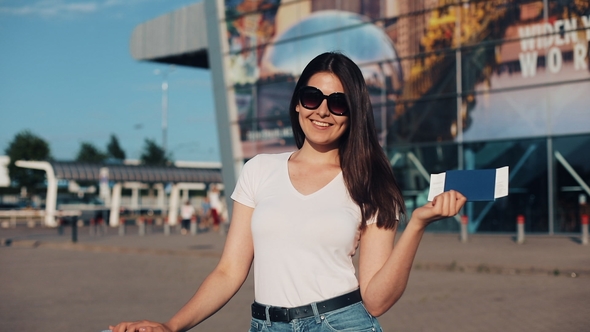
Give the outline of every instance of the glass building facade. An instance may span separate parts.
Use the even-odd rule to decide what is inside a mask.
[[[240,156],[246,160],[257,154],[295,150],[288,112],[289,101],[299,74],[312,58],[325,51],[340,51],[354,60],[362,70],[369,88],[379,137],[403,190],[409,212],[427,201],[430,175],[455,169],[483,169],[510,166],[510,187],[508,196],[492,202],[469,202],[463,210],[469,221],[468,228],[471,233],[515,233],[517,216],[524,216],[526,233],[549,234],[580,232],[581,215],[590,213],[587,199],[590,194],[590,67],[589,59],[590,27],[590,3],[586,1],[527,1],[505,0],[471,1],[421,0],[218,0],[219,8],[225,8],[222,17],[226,95],[236,116],[228,116],[239,132]],[[430,231],[459,231],[458,219],[447,219],[429,226]]]

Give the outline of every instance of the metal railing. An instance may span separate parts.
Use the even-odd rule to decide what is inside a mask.
[[[12,227],[12,228],[16,227],[18,223],[26,223],[28,227],[33,227],[38,224],[43,226],[46,214],[46,210],[34,210],[0,210],[0,225],[4,228]],[[81,210],[66,210],[64,211],[57,211],[54,215],[56,218],[81,216]]]

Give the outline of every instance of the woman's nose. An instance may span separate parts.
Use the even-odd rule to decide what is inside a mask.
[[[325,98],[320,105],[316,110],[316,111],[320,117],[324,118],[329,116],[330,114],[327,103],[328,102]]]

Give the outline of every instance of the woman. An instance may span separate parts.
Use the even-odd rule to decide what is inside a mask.
[[[234,207],[231,225],[220,262],[191,299],[171,320],[163,324],[147,321],[121,323],[111,329],[116,332],[127,331],[185,331],[196,325],[217,311],[238,291],[254,261],[255,297],[250,331],[382,331],[375,317],[386,312],[401,296],[406,286],[415,254],[426,226],[435,220],[457,214],[467,199],[459,193],[452,191],[441,194],[425,205],[416,209],[395,246],[394,241],[399,220],[405,213],[403,199],[385,154],[378,143],[369,96],[361,71],[350,59],[340,53],[324,53],[312,60],[300,76],[290,103],[290,116],[298,150],[291,153],[257,156],[245,164],[232,196]],[[358,280],[351,260],[358,246],[360,250]]]

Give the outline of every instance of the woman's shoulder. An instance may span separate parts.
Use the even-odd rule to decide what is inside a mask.
[[[256,155],[244,163],[240,176],[247,178],[254,178],[267,177],[272,174],[279,172],[284,168],[280,165],[286,165],[287,161],[293,152],[287,152],[285,153],[262,153]]]
[[[249,160],[246,162],[250,164],[266,165],[269,163],[282,162],[287,161],[293,152],[286,152],[282,153],[274,153],[272,154],[268,153],[258,154]]]

